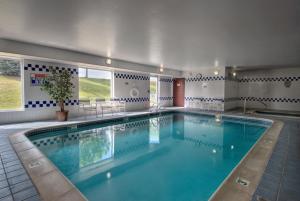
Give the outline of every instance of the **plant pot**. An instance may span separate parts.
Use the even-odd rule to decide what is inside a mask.
[[[67,121],[68,117],[68,111],[60,112],[62,111],[56,111],[56,116],[58,121]]]

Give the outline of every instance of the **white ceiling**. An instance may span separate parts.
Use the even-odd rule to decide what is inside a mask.
[[[294,0],[20,0],[0,0],[0,37],[10,39],[45,45],[116,58],[129,61],[159,66],[162,62],[166,67],[181,70],[194,70],[200,67],[212,67],[217,59],[220,66],[277,66],[300,65],[300,0]]]

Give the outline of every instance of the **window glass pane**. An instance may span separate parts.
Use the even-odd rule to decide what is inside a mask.
[[[19,109],[22,107],[22,103],[21,78],[21,74],[20,61],[16,60],[0,58],[0,110],[4,110]]]
[[[111,72],[107,71],[98,70],[83,68],[79,68],[79,98],[82,99],[90,99],[92,100],[96,98],[103,98],[107,99],[111,98]]]
[[[150,77],[150,104],[153,105],[157,105],[157,77]]]

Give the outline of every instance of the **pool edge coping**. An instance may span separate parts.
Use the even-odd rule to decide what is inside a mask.
[[[127,118],[128,115],[122,116],[113,116],[104,119],[88,120],[74,122],[70,122],[58,125],[45,126],[41,126],[31,129],[27,129],[23,131],[9,135],[9,139],[20,160],[25,168],[27,173],[44,201],[48,201],[65,199],[75,201],[74,198],[79,201],[88,199],[81,193],[73,183],[68,179],[65,176],[28,138],[29,134],[41,130],[58,128],[71,127],[72,125],[98,123],[104,122],[108,120],[113,120]],[[275,122],[280,122],[275,120],[265,118],[226,114],[222,113],[222,117],[230,117],[238,119],[248,119],[266,121],[272,124],[268,128],[231,172],[218,187],[210,197],[208,201],[214,200],[217,195],[224,187],[230,178],[242,164],[252,151],[262,139],[270,129],[274,126]],[[167,110],[130,115],[130,117],[136,117],[148,115],[152,115],[169,112],[179,112],[203,115],[213,116],[217,113],[210,113],[199,111],[190,111],[179,109],[169,109]],[[51,176],[55,175],[60,177],[61,181],[60,192],[53,192],[53,186],[46,185],[40,180],[49,180],[44,178],[45,177],[51,181]],[[43,164],[33,167],[40,161],[44,161]],[[57,195],[52,195],[48,198],[49,193],[57,193]],[[31,154],[26,153],[28,152],[32,152]],[[41,187],[40,183],[44,184]],[[266,162],[268,162],[268,158]]]
[[[208,201],[230,201],[234,200],[245,201],[251,200],[258,185],[262,177],[273,151],[276,144],[279,136],[284,124],[281,120],[270,119],[273,123],[260,137],[250,149],[239,162],[232,170],[222,182],[215,191],[210,197]],[[270,144],[270,139],[271,141],[271,147],[269,147],[266,156],[259,162],[263,163],[255,167],[261,169],[255,170],[248,167],[247,162],[253,160],[257,160],[257,156],[252,156]],[[255,178],[244,177],[248,173],[242,172],[246,169],[248,171],[252,171],[257,173]],[[239,178],[243,179],[249,182],[247,186],[243,186],[235,181]],[[268,139],[272,134],[275,135]],[[256,118],[255,116],[250,118]],[[277,129],[274,127],[278,126]],[[274,131],[271,129],[276,129]]]

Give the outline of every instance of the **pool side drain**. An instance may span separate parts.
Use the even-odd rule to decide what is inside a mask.
[[[243,178],[238,177],[236,180],[236,183],[240,184],[242,186],[249,186],[250,182],[247,180]]]
[[[38,166],[42,165],[41,161],[36,161],[31,163],[27,166],[31,169],[36,167],[40,167]]]

